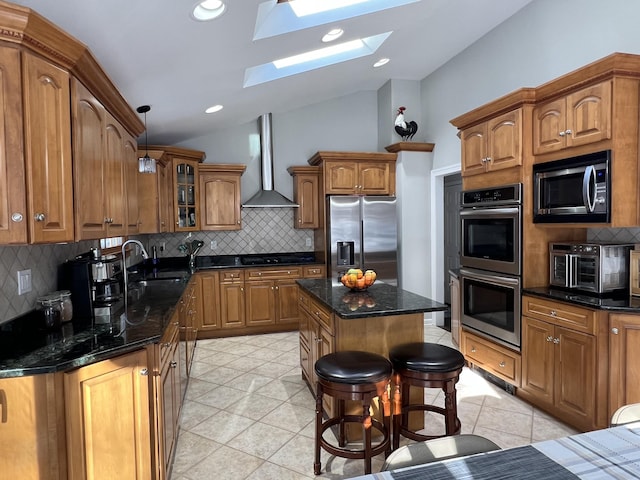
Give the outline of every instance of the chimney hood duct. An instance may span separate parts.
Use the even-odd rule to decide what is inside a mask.
[[[258,120],[260,133],[262,189],[241,206],[244,208],[283,208],[300,207],[297,204],[291,201],[278,192],[273,189],[273,179],[274,175],[273,164],[272,134],[271,123],[271,112],[260,116]]]

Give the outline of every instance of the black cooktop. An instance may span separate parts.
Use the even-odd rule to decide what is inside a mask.
[[[244,265],[263,265],[286,264],[298,264],[315,263],[315,255],[312,253],[298,253],[290,254],[285,253],[281,254],[269,254],[247,255],[241,256],[241,263]]]

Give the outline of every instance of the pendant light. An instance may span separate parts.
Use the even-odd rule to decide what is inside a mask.
[[[155,159],[150,158],[148,154],[147,126],[146,114],[152,108],[148,105],[144,105],[137,107],[136,111],[139,113],[144,114],[145,138],[145,157],[139,157],[139,173],[156,173],[156,163]]]

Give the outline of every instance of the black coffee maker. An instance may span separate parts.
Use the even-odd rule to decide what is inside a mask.
[[[125,305],[122,293],[122,272],[120,258],[115,255],[101,255],[99,249],[91,249],[90,251],[62,264],[59,275],[59,288],[70,289],[75,320],[89,324],[93,322],[98,323],[109,323],[112,317]]]

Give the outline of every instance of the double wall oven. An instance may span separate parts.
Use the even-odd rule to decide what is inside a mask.
[[[516,350],[520,349],[521,298],[522,220],[522,184],[513,184],[490,189],[463,191],[461,197],[460,219],[461,223],[461,321],[464,326],[478,334]]]

